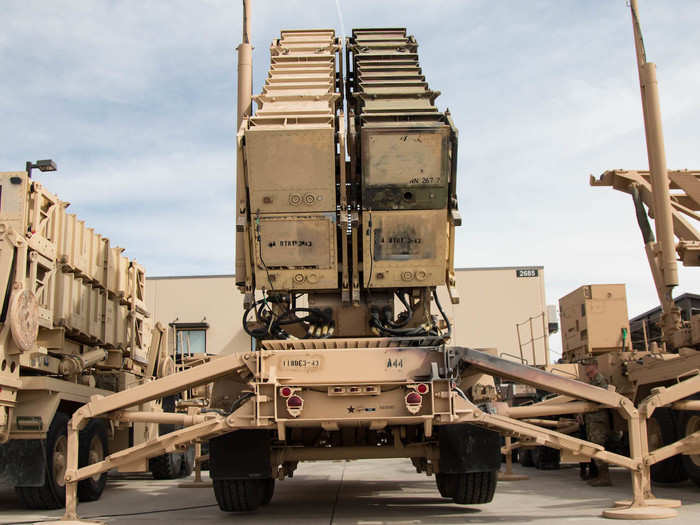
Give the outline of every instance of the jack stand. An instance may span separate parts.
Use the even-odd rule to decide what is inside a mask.
[[[645,491],[643,488],[649,478],[649,466],[644,466],[640,471],[632,471],[632,477],[633,491],[634,495],[633,500],[615,502],[615,504],[625,504],[627,505],[604,510],[602,514],[605,518],[632,520],[663,519],[675,517],[679,514],[669,506],[680,506],[680,501],[676,500],[667,500],[646,497]],[[677,503],[677,505],[670,505],[665,503]]]
[[[195,477],[193,482],[185,482],[178,484],[178,488],[209,488],[213,486],[212,481],[207,482],[203,481],[201,475],[201,465],[204,460],[208,459],[208,455],[203,457],[201,454],[201,443],[198,439],[195,444]]]
[[[632,479],[633,497],[632,501],[624,501],[614,502],[626,505],[604,510],[602,514],[605,518],[632,520],[663,519],[675,517],[679,514],[670,506],[680,506],[680,501],[666,500],[654,498],[651,492],[651,483],[650,466],[642,459],[648,456],[648,447],[646,419],[636,411],[628,421],[631,457],[641,461],[637,470],[631,471]]]
[[[658,498],[652,497],[654,498],[645,498],[643,501],[646,506],[650,506],[670,508],[678,508],[682,506],[681,500],[676,499],[672,499]],[[616,507],[628,507],[632,505],[632,500],[618,500],[614,502]]]
[[[529,479],[529,476],[522,474],[517,474],[513,473],[512,468],[512,438],[509,436],[505,436],[505,445],[503,449],[506,460],[506,469],[504,473],[499,471],[497,476],[499,481],[514,481],[525,480]]]

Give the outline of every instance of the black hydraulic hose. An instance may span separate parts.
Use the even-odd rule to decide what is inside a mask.
[[[637,221],[643,237],[644,243],[647,244],[655,241],[655,237],[650,225],[646,211],[637,185],[636,184],[631,187],[631,194],[633,199]]]
[[[299,323],[316,324],[332,324],[332,317],[321,309],[296,307],[285,312],[282,316],[276,317],[267,303],[267,299],[263,298],[255,302],[246,309],[243,315],[242,323],[245,332],[250,336],[257,339],[270,335],[281,338],[288,338],[289,334],[285,331],[281,329],[281,326]],[[248,315],[255,309],[259,320],[266,324],[265,328],[251,329],[248,325]],[[302,318],[296,317],[296,312],[306,312],[309,314]],[[276,301],[271,298],[271,302]]]
[[[439,311],[446,323],[447,329],[446,339],[450,339],[452,332],[452,328],[447,316],[440,302],[438,296],[437,291],[435,288],[432,290],[432,294]]]
[[[406,317],[398,322],[388,321],[387,324],[392,328],[402,328],[408,324],[412,320],[413,316],[413,312],[410,303],[410,298],[408,301],[404,296],[404,292],[396,292],[396,296],[406,309]]]
[[[407,336],[416,336],[425,335],[425,331],[423,327],[409,328],[398,329],[389,327],[383,324],[376,313],[373,313],[371,319],[370,324],[386,334],[406,337]]]
[[[236,410],[241,407],[243,403],[255,395],[255,393],[253,392],[246,392],[238,398],[232,403],[231,408],[229,414],[233,413]]]
[[[250,336],[257,339],[263,337],[268,331],[263,329],[251,330],[248,326],[248,322],[247,318],[251,311],[256,308],[256,306],[264,301],[262,299],[255,302],[248,307],[244,312],[242,320],[242,324],[245,332]]]

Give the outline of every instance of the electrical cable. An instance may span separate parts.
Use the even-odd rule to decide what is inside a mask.
[[[274,287],[271,280],[268,268],[263,258],[262,251],[262,245],[260,229],[260,214],[258,209],[255,221],[256,225],[256,230],[258,245],[259,257],[267,276],[268,282],[270,286],[270,290],[274,292]],[[263,288],[263,294],[265,291]]]
[[[246,401],[251,398],[255,396],[255,392],[246,392],[233,402],[230,410],[229,414],[231,414],[237,410]]]
[[[445,321],[447,328],[447,333],[444,339],[450,339],[452,332],[452,327],[444,310],[440,302],[438,297],[436,288],[433,288],[432,293],[434,299],[437,307],[442,316]]]
[[[288,339],[291,335],[280,327],[293,324],[307,324],[307,338],[309,337],[308,326],[326,326],[330,328],[322,338],[330,337],[333,320],[331,314],[317,308],[297,307],[288,309],[281,316],[273,311],[268,302],[277,303],[285,302],[278,296],[271,296],[260,299],[248,307],[244,312],[242,322],[244,330],[249,336],[258,339],[266,338],[270,336],[281,339]],[[265,324],[264,328],[250,328],[248,317],[254,309],[257,315],[257,321]],[[298,317],[296,312],[307,312],[306,317]]]
[[[369,217],[368,226],[368,236],[369,234],[368,246],[370,261],[369,277],[368,278],[366,287],[369,295],[370,291],[370,286],[372,278],[373,270],[373,262],[374,258],[373,251],[372,219],[371,210],[368,210]]]

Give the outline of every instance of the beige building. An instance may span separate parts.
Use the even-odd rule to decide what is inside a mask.
[[[547,356],[547,309],[545,297],[543,266],[525,267],[465,268],[457,270],[457,283],[461,301],[458,305],[451,305],[444,286],[440,291],[440,299],[453,325],[454,344],[482,348],[497,348],[499,354],[518,360],[522,357],[530,364],[544,364]],[[220,275],[216,276],[153,277],[147,278],[146,295],[147,304],[155,319],[166,325],[172,324],[176,328],[178,347],[215,354],[250,348],[250,338],[242,329],[243,297],[235,287],[234,275]]]

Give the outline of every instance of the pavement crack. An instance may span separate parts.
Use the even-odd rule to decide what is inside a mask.
[[[329,522],[329,525],[333,525],[334,520],[337,506],[338,504],[339,498],[343,483],[346,466],[347,462],[343,462],[343,467],[340,478],[333,505]]]

